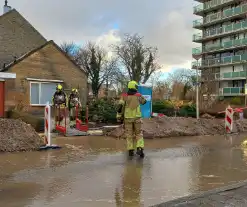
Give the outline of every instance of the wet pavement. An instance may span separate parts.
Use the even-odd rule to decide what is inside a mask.
[[[247,198],[246,200],[247,192],[247,181],[242,182],[244,181],[226,186],[208,191],[184,197],[153,206],[154,207],[199,207],[197,206],[204,207],[246,207],[247,205]]]
[[[124,206],[128,207],[149,206],[157,204],[184,196],[219,187],[247,179],[247,150],[241,149],[240,144],[247,135],[229,137],[212,137],[174,138],[155,140],[146,140],[146,156],[143,161],[139,159],[127,160],[124,151],[124,140],[116,140],[111,138],[97,137],[58,138],[55,142],[64,148],[60,150],[54,150],[43,152],[31,152],[0,155],[0,206],[9,207],[41,207],[45,206],[56,207],[107,206]]]

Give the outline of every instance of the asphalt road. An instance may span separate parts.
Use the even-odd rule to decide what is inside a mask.
[[[127,159],[124,146],[124,141],[101,137],[86,137],[64,138],[57,139],[57,143],[62,146],[62,150],[53,150],[45,152],[31,152],[0,155],[0,206],[11,207],[55,207],[110,206],[150,206],[186,196],[224,186],[247,179],[247,152],[239,146],[245,135],[230,137],[194,137],[151,140],[146,140],[146,156],[143,161],[136,157],[132,160]],[[192,202],[202,202],[194,199],[189,206],[198,205]],[[202,200],[206,202],[212,201],[211,197]],[[189,204],[180,201],[180,207]],[[223,200],[229,197],[220,195]]]

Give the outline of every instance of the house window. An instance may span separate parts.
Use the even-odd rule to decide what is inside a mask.
[[[44,105],[48,102],[51,103],[52,101],[52,97],[56,89],[57,83],[45,82],[30,82],[30,104],[33,105]]]

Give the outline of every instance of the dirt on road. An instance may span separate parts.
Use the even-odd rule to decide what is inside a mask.
[[[25,151],[29,151],[38,149],[43,143],[42,139],[40,137],[34,129],[34,128],[20,120],[10,119],[0,119],[0,152],[4,152]]]
[[[143,127],[142,125],[144,137],[150,139],[155,138],[176,137],[183,136],[190,136],[213,135],[221,135],[225,134],[225,123],[223,119],[206,118],[202,118],[198,120],[194,118],[172,117],[156,117],[158,118],[146,119],[143,120]],[[234,121],[233,128],[233,132],[247,132],[247,119],[242,121],[238,120]],[[106,135],[119,138],[123,137],[124,129],[123,131],[123,126],[119,126],[119,127],[107,132]]]

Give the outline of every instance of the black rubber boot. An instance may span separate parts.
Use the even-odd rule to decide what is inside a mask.
[[[134,150],[130,150],[128,151],[129,157],[133,157],[134,155]]]
[[[135,153],[141,157],[139,158],[144,158],[145,157],[144,150],[144,149],[139,147],[138,149],[137,147],[137,153]]]

